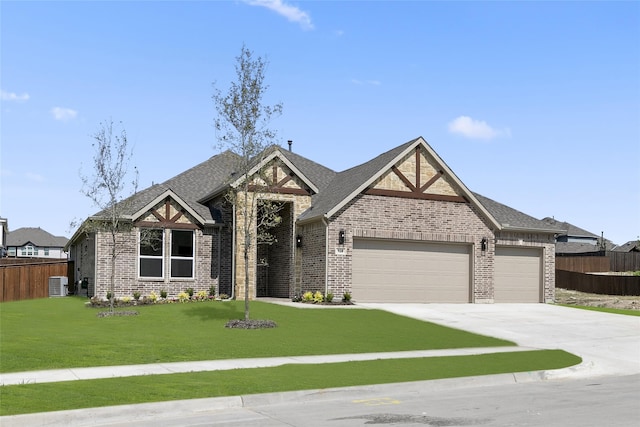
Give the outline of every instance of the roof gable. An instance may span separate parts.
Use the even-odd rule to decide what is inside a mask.
[[[368,162],[337,174],[325,190],[313,200],[311,208],[301,215],[300,219],[304,221],[322,217],[331,217],[358,195],[364,192],[391,196],[446,200],[460,202],[469,202],[476,206],[493,226],[499,230],[500,225],[490,212],[482,205],[422,137],[418,137],[375,158]]]

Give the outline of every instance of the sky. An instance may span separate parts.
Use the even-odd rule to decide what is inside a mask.
[[[7,218],[10,231],[23,227],[40,227],[55,235],[70,237],[75,230],[70,224],[100,210],[82,193],[82,177],[93,174],[93,136],[109,120],[124,129],[133,151],[131,162],[139,172],[139,189],[164,181],[220,152],[214,129],[214,86],[224,91],[235,78],[234,64],[243,45],[267,60],[265,104],[283,103],[283,114],[270,123],[279,144],[286,148],[289,139],[297,153],[337,171],[353,167],[421,135],[471,190],[537,218],[555,217],[620,244],[640,237],[640,2],[565,2],[303,1],[281,0],[214,1],[1,1],[0,6],[0,217]]]

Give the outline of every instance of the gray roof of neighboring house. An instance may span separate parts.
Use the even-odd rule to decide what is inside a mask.
[[[640,241],[638,240],[632,240],[622,245],[616,246],[616,247],[612,249],[612,251],[619,252],[631,252],[640,251]]]
[[[567,222],[559,221],[554,218],[546,217],[541,220],[544,222],[551,228],[556,227],[566,232],[563,235],[579,237],[586,237],[599,238],[600,236],[580,228],[574,225]]]
[[[7,235],[7,247],[21,247],[29,243],[39,247],[56,247],[61,248],[65,246],[69,239],[62,236],[55,236],[38,227],[23,227],[10,232]]]
[[[556,254],[573,254],[584,253],[601,252],[600,246],[596,244],[576,242],[556,242]]]

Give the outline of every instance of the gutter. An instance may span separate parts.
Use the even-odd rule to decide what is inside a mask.
[[[324,215],[321,219],[323,224],[325,225],[325,293],[324,291],[325,296],[327,295],[328,291],[328,270],[329,262],[328,258],[329,254],[329,235],[328,228],[329,226],[328,221]]]
[[[500,231],[505,231],[528,232],[542,233],[551,234],[557,234],[566,233],[566,230],[556,229],[535,228],[523,227],[511,226],[508,224],[503,224],[499,230]]]

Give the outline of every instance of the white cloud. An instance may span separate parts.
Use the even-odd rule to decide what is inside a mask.
[[[63,121],[67,121],[73,119],[77,116],[77,111],[76,111],[72,109],[61,107],[55,107],[51,109],[51,113],[53,116],[55,120]]]
[[[370,85],[377,86],[381,85],[381,82],[377,80],[366,80],[352,79],[351,82],[357,85]]]
[[[449,132],[461,135],[471,139],[484,139],[489,140],[498,137],[511,137],[511,132],[509,128],[495,129],[484,121],[472,119],[471,117],[465,116],[460,116],[448,123]]]
[[[291,22],[297,22],[304,30],[310,30],[314,28],[309,14],[295,6],[290,5],[281,0],[244,0],[248,5],[264,7],[273,11],[286,18]]]
[[[0,96],[2,100],[7,101],[24,102],[28,101],[30,97],[28,93],[24,93],[19,95],[13,92],[7,92],[3,90],[0,91]]]

